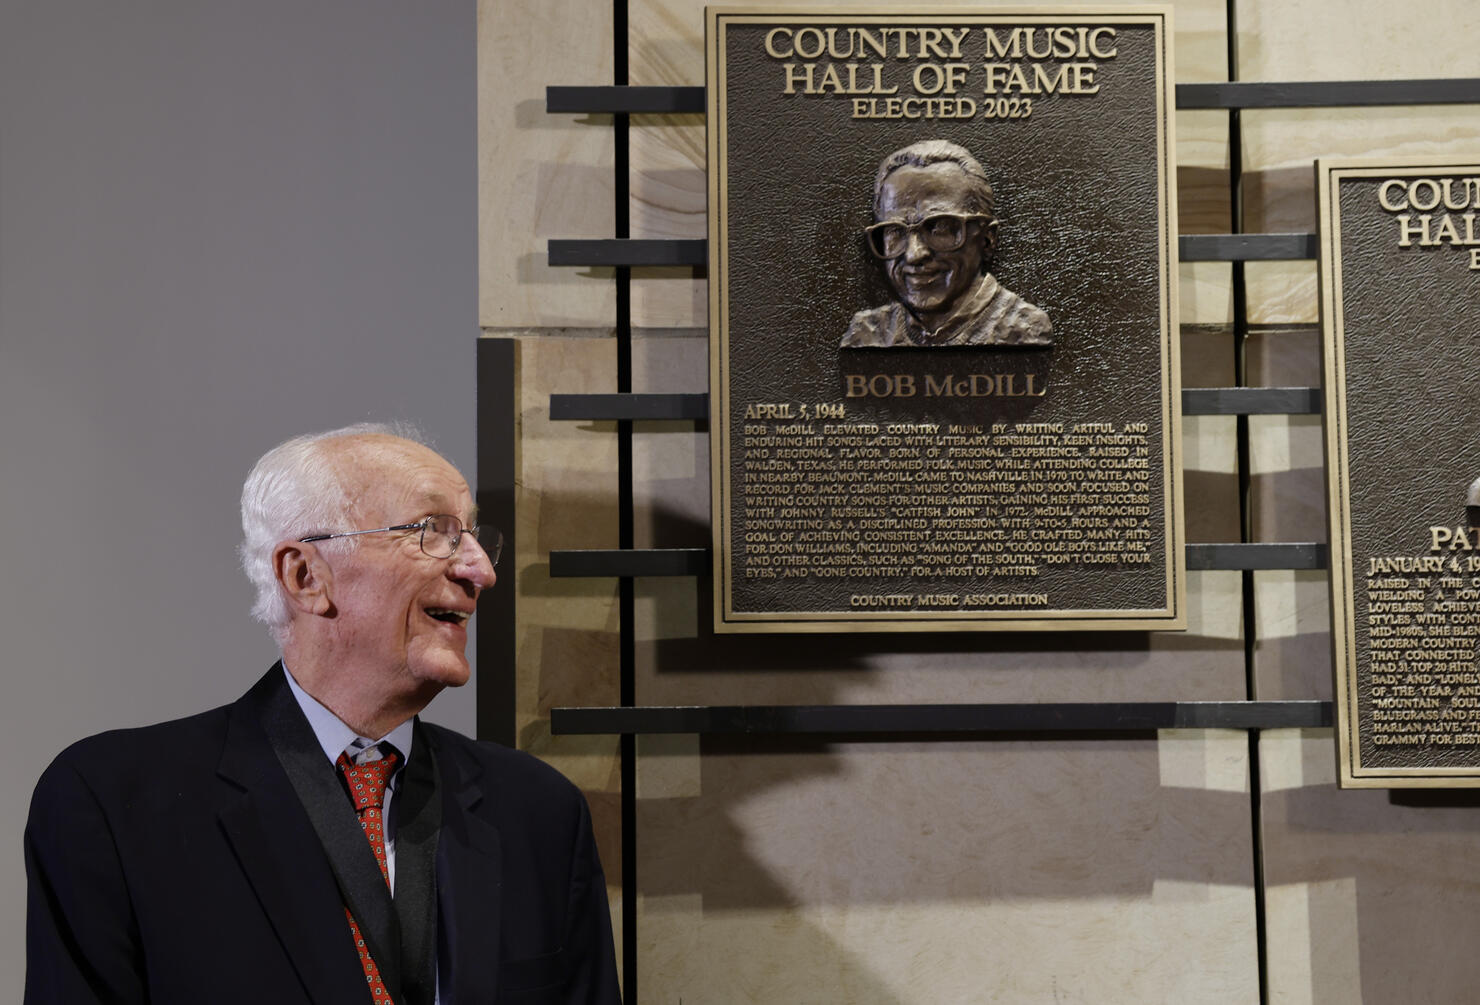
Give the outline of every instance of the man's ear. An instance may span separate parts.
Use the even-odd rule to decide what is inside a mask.
[[[273,569],[290,609],[306,614],[322,616],[332,614],[333,573],[314,544],[288,540],[277,543],[272,553]]]
[[[998,222],[995,218],[987,221],[983,227],[983,256],[984,266],[988,268],[994,263],[998,238]]]

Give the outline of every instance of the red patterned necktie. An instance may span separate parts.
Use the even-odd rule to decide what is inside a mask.
[[[356,764],[344,752],[338,757],[337,766],[344,776],[362,828],[388,885],[390,881],[384,839],[383,802],[385,789],[399,759],[398,754],[393,749],[380,758]],[[394,1005],[381,977],[378,968],[369,951],[351,911],[346,906],[346,914],[372,997],[373,1005]]]

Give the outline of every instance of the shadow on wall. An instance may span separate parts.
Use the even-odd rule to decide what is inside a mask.
[[[1247,784],[1228,790],[1168,783],[1165,758],[1178,735],[1149,732],[980,738],[706,736],[672,748],[675,757],[693,757],[699,768],[673,797],[641,796],[642,842],[665,834],[681,844],[657,871],[642,873],[643,890],[656,894],[702,893],[708,906],[769,909],[807,903],[935,902],[1148,895],[1157,880],[1238,885],[1252,882]],[[707,577],[659,595],[666,625],[638,651],[650,677],[639,679],[638,701],[684,702],[706,691],[712,703],[825,705],[845,700],[881,673],[880,658],[959,656],[965,645],[1013,653],[1058,653],[1066,647],[1062,633],[1000,633],[968,639],[955,634],[715,635],[710,620],[713,584]],[[1076,632],[1074,647],[1107,654],[1145,654],[1151,649],[1148,632]],[[1239,639],[1162,635],[1156,648],[1242,649]],[[669,518],[666,546],[696,546],[708,528]],[[1194,849],[1206,844],[1225,849],[1233,841],[1242,853],[1206,855]]]
[[[1167,917],[1185,917],[1186,901],[1215,900],[1217,887],[1252,890],[1252,855],[1243,734],[1221,740],[1236,765],[1232,784],[1206,785],[1166,770],[1169,751],[1194,749],[1200,763],[1210,742],[1204,733],[966,739],[677,736],[639,738],[637,887],[644,996],[722,974],[772,988],[778,968],[805,975],[835,1001],[894,1003],[898,967],[877,955],[882,939],[910,954],[963,954],[971,937],[953,932],[942,947],[930,933],[971,912],[978,930],[1011,925],[1024,909],[1053,915],[1062,901],[1085,906],[1074,933],[1100,932],[1132,957],[1135,934],[1112,924],[1106,904],[1132,900],[1155,912],[1172,896],[1184,902]],[[1145,633],[1077,633],[1071,647],[1061,634],[715,636],[710,580],[645,580],[638,586],[637,703],[829,704],[857,700],[892,675],[911,675],[914,667],[947,666],[953,676],[980,671],[983,650],[1002,650],[1000,687],[1018,687],[1018,663],[1081,649],[1105,656],[1107,673],[1155,659]],[[610,658],[615,620],[607,624],[541,629],[537,705],[615,703],[613,684],[596,666]],[[658,507],[650,513],[653,546],[708,547],[708,524]],[[607,792],[589,792],[605,862],[620,862],[620,810],[614,777]],[[539,584],[540,601],[599,598],[612,581],[554,580]],[[1158,636],[1154,650],[1243,652],[1238,638]],[[598,758],[609,738],[543,737],[553,750]],[[1252,893],[1245,904],[1222,902],[1216,918],[1241,925],[1238,940],[1252,938]],[[542,720],[525,728],[525,746],[541,742]],[[532,580],[521,576],[521,598]]]
[[[1471,866],[1480,859],[1480,793],[1475,790],[1339,790],[1334,783],[1334,750],[1330,729],[1302,733],[1298,755],[1305,785],[1271,793],[1266,799],[1266,880],[1270,892],[1271,932],[1282,931],[1301,949],[1308,944],[1309,1000],[1389,1003],[1473,1001],[1480,981],[1480,955],[1472,951],[1480,929],[1480,877]]]
[[[877,904],[1148,898],[1157,882],[1251,886],[1251,855],[1229,851],[1250,846],[1247,794],[1162,785],[1157,735],[1141,738],[856,742],[750,737],[706,737],[697,746],[700,764],[699,795],[639,800],[642,842],[674,842],[663,853],[662,868],[640,872],[643,892],[653,895],[702,894],[706,909],[773,909],[808,904]]]

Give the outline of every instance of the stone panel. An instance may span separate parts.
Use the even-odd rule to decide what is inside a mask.
[[[1480,978],[1480,956],[1473,952],[1474,920],[1480,913],[1480,884],[1467,864],[1480,857],[1480,817],[1473,792],[1338,790],[1331,730],[1267,732],[1260,743],[1270,1002],[1290,1005],[1359,1002],[1369,1005],[1432,1005],[1471,1001]]]
[[[857,1005],[916,1002],[1150,1002],[1247,1003],[1258,998],[1247,794],[1247,743],[1243,734],[1217,732],[1117,740],[884,744],[713,738],[702,742],[700,791],[644,792],[639,808],[641,998],[646,1001],[798,1002]]]
[[[600,856],[606,873],[615,929],[620,939],[622,880],[619,753],[616,737],[551,736],[548,710],[559,705],[617,705],[620,696],[616,585],[612,580],[550,578],[548,556],[551,550],[617,546],[617,438],[613,426],[549,420],[549,394],[614,391],[615,343],[608,332],[579,338],[529,330],[517,335],[518,451],[516,497],[518,551],[501,559],[501,567],[517,569],[516,666],[512,668],[479,667],[482,673],[513,672],[516,676],[516,723],[518,746],[550,763],[583,789],[591,808]]]
[[[705,239],[707,232],[706,132],[704,114],[632,116],[630,138],[632,232],[635,237]],[[704,86],[704,0],[628,0],[629,81],[637,85]],[[671,328],[703,328],[707,323],[707,285],[703,269],[634,269],[632,288],[632,323],[638,327]]]
[[[1472,998],[1476,959],[1458,947],[1476,910],[1477,887],[1453,867],[1475,857],[1478,839],[1473,810],[1400,804],[1406,798],[1379,791],[1339,791],[1335,785],[1335,748],[1330,730],[1268,732],[1260,739],[1270,998],[1271,1002],[1451,1002]],[[1480,8],[1463,0],[1439,0],[1401,8],[1373,0],[1237,0],[1239,80],[1325,80],[1466,77],[1480,76],[1480,55],[1470,43],[1480,25]],[[1247,111],[1243,113],[1244,229],[1251,232],[1298,232],[1316,229],[1313,158],[1325,155],[1379,156],[1480,150],[1480,109],[1475,106]],[[1325,571],[1256,573],[1256,689],[1260,698],[1330,698],[1331,689],[1329,588]],[[1324,450],[1319,417],[1251,417],[1252,522],[1258,540],[1326,540]],[[1247,265],[1250,381],[1279,385],[1319,385],[1320,373],[1316,268],[1314,262],[1272,262]],[[1451,798],[1440,793],[1415,798],[1434,802]]]
[[[1238,79],[1256,81],[1298,81],[1480,77],[1480,51],[1471,43],[1480,27],[1480,8],[1466,0],[1434,0],[1410,7],[1398,7],[1380,0],[1237,0]],[[1370,156],[1450,153],[1480,150],[1480,106],[1439,105],[1422,107],[1334,108],[1251,110],[1242,112],[1244,229],[1249,232],[1307,232],[1315,229],[1314,157],[1332,155]],[[1252,263],[1247,267],[1249,320],[1257,324],[1315,323],[1318,310],[1315,267],[1313,262]]]
[[[596,85],[612,83],[612,7],[594,0],[478,0],[479,320],[484,328],[613,326],[615,319],[615,290],[609,274],[593,276],[589,270],[548,266],[545,246],[550,238],[612,237],[615,232],[613,141],[610,116],[551,115],[545,112],[545,88],[551,84]]]

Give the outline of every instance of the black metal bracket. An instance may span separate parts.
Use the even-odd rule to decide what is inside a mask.
[[[551,266],[612,267],[696,267],[705,265],[707,258],[706,242],[702,239],[551,239],[548,243],[548,261]]]
[[[599,85],[595,86],[546,86],[546,113],[599,114],[703,114],[706,110],[706,89],[702,86],[632,86]]]
[[[1241,82],[1184,83],[1175,85],[1175,104],[1178,109],[1243,109],[1480,103],[1480,78],[1443,78],[1381,81]],[[596,114],[705,114],[707,93],[703,86],[547,86],[546,107],[547,113]]]
[[[1179,259],[1184,262],[1205,261],[1300,260],[1318,258],[1318,236],[1313,232],[1287,233],[1179,235]]]
[[[554,550],[550,552],[550,576],[566,578],[593,577],[677,577],[706,575],[709,571],[709,549],[616,549],[594,550]]]
[[[1480,78],[1442,78],[1432,79],[1293,82],[1221,82],[1176,84],[1176,106],[1180,109],[1256,109],[1420,105],[1480,103]]]
[[[612,421],[703,420],[708,418],[708,393],[693,393],[570,394],[552,394],[550,398],[550,416],[551,420]]]
[[[1321,389],[1312,387],[1227,387],[1223,388],[1187,388],[1182,391],[1182,415],[1299,414],[1320,414],[1323,410]]]
[[[1208,543],[1190,544],[1186,545],[1187,569],[1194,571],[1231,570],[1313,570],[1326,568],[1328,564],[1328,548],[1324,542],[1286,542],[1282,543]]]
[[[942,734],[945,739],[974,735],[1070,732],[1144,732],[1171,729],[1228,729],[1323,728],[1332,726],[1332,702],[1311,701],[1226,701],[892,705],[567,707],[550,710],[552,734]]]

